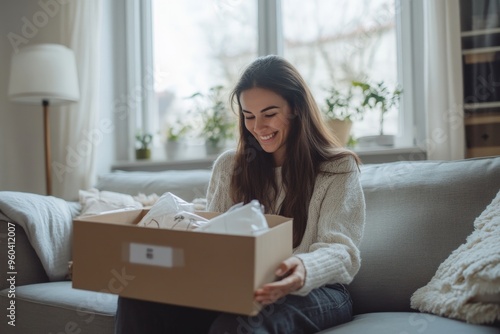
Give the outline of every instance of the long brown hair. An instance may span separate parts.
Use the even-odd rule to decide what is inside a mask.
[[[283,186],[287,190],[279,214],[293,218],[293,244],[295,248],[300,244],[306,229],[308,210],[320,164],[326,160],[339,159],[347,155],[353,155],[359,164],[359,160],[354,153],[342,149],[338,141],[325,126],[318,107],[307,85],[295,67],[283,58],[275,55],[259,57],[246,68],[231,94],[231,103],[238,105],[240,136],[236,153],[236,159],[231,184],[230,194],[235,203],[242,202],[247,203],[254,199],[258,199],[268,212],[276,200],[278,189],[275,179],[273,154],[263,151],[259,144],[250,132],[246,129],[240,101],[240,96],[243,91],[256,87],[272,91],[285,99],[289,105],[291,113],[290,118],[290,128],[286,143],[286,153],[281,173]]]

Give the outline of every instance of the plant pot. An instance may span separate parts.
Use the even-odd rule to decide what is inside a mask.
[[[374,136],[366,136],[358,138],[357,143],[359,147],[371,147],[382,146],[389,147],[394,146],[395,139],[395,135],[376,135]]]
[[[376,136],[376,143],[381,146],[394,146],[395,138],[395,136],[393,135],[380,135]]]
[[[166,158],[169,160],[177,160],[182,152],[181,147],[182,149],[182,143],[181,143],[177,141],[167,141],[165,144],[165,150]]]
[[[151,157],[151,151],[148,147],[148,149],[136,149],[136,158],[137,160],[141,160],[150,159]]]
[[[349,140],[351,130],[352,126],[352,121],[348,120],[343,120],[333,119],[327,121],[327,126],[331,129],[333,133],[337,138],[342,146],[346,146]]]
[[[216,143],[211,141],[206,141],[205,144],[206,155],[208,156],[215,155],[219,154],[224,146],[224,143],[220,141]]]

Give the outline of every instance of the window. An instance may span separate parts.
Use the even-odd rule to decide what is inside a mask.
[[[152,9],[153,57],[154,73],[162,74],[164,80],[155,82],[155,96],[157,101],[156,122],[162,129],[179,121],[180,118],[186,119],[186,112],[192,109],[192,101],[188,98],[196,93],[206,94],[210,88],[220,85],[229,88],[237,81],[241,68],[257,56],[257,9],[255,1],[207,1],[191,0],[175,1],[151,0]],[[187,115],[192,116],[195,120],[197,115]]]
[[[398,82],[395,2],[391,0],[334,0],[314,0],[310,1],[292,0],[282,0],[283,44],[284,56],[296,66],[309,84],[318,102],[321,106],[331,86],[337,89],[347,91],[353,81],[385,82],[389,87],[394,87]],[[366,113],[362,121],[356,121],[352,132],[355,137],[378,134],[378,113]],[[392,108],[385,117],[384,134],[398,135],[398,109]]]
[[[324,103],[328,88],[334,85],[338,88],[347,87],[352,80],[377,82],[384,81],[389,86],[402,85],[404,92],[399,111],[392,108],[385,118],[385,133],[397,135],[399,145],[411,145],[414,139],[412,110],[411,55],[411,42],[411,26],[410,1],[406,0],[245,0],[177,1],[149,0],[143,1],[129,0],[133,5],[129,5],[128,11],[139,8],[140,18],[135,21],[138,34],[127,34],[143,40],[128,52],[137,54],[137,46],[143,50],[142,56],[136,56],[135,64],[140,66],[142,73],[152,73],[154,89],[137,110],[134,126],[160,134],[165,134],[165,128],[179,121],[191,119],[193,129],[190,139],[190,145],[200,145],[200,139],[196,135],[196,128],[200,126],[193,112],[193,102],[189,97],[198,92],[205,93],[217,84],[231,89],[242,69],[258,55],[277,53],[283,55],[297,67],[310,86],[320,106]],[[378,113],[368,113],[362,122],[356,122],[352,131],[355,137],[377,134]],[[162,146],[161,136],[157,136],[157,146]],[[193,157],[200,157],[198,149]]]

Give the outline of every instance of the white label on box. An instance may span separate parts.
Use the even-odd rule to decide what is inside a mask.
[[[151,245],[135,243],[130,243],[129,250],[129,259],[130,263],[150,265],[157,266],[166,267],[170,268],[174,266],[174,255],[173,248],[169,247]]]

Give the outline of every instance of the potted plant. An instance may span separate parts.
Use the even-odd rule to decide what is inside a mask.
[[[348,145],[351,139],[351,135],[350,135],[353,122],[356,118],[362,118],[363,114],[363,109],[354,107],[351,100],[353,96],[351,89],[344,93],[333,87],[328,90],[329,94],[325,99],[325,106],[323,110],[327,124],[332,131],[339,140],[343,146]]]
[[[174,159],[178,158],[181,146],[181,141],[187,134],[191,130],[192,126],[186,122],[181,120],[177,120],[167,127],[166,130],[165,152],[168,159]]]
[[[374,137],[370,137],[370,140],[374,141],[376,144],[384,146],[390,146],[394,145],[394,135],[384,135],[384,118],[388,111],[393,107],[397,107],[399,104],[400,98],[403,92],[401,88],[397,85],[394,89],[390,89],[383,81],[376,83],[353,81],[353,87],[360,87],[362,94],[362,98],[361,107],[370,110],[375,110],[379,112],[379,135]]]
[[[223,86],[219,85],[210,88],[208,94],[204,95],[200,93],[193,94],[190,98],[198,99],[198,109],[203,125],[201,132],[201,137],[204,138],[207,155],[217,154],[225,144],[226,140],[234,138],[235,120],[231,115],[223,97]]]
[[[137,145],[136,150],[136,159],[138,160],[149,159],[151,158],[151,148],[150,150],[149,145],[152,141],[153,137],[153,135],[149,133],[145,133],[139,132],[135,135]]]

